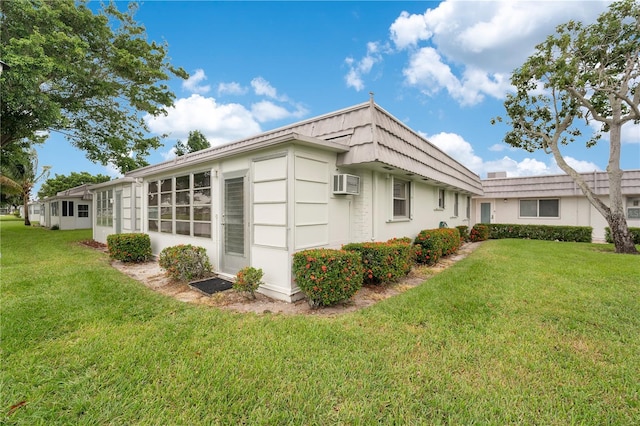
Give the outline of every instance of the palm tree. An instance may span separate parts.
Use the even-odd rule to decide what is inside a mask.
[[[48,177],[51,166],[43,166],[39,174],[38,171],[38,161],[36,149],[31,148],[7,152],[3,152],[3,157],[0,167],[0,191],[7,195],[16,195],[21,196],[24,208],[24,212],[25,226],[30,226],[28,205],[32,190],[35,185],[40,179]]]

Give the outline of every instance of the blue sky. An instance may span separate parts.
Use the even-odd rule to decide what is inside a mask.
[[[510,89],[509,74],[532,53],[535,45],[554,32],[555,26],[571,19],[591,22],[607,8],[607,1],[539,1],[349,2],[234,2],[145,0],[135,18],[145,26],[149,40],[167,41],[172,65],[183,67],[191,76],[187,81],[176,79],[168,83],[178,98],[166,117],[147,119],[153,134],[171,133],[162,147],[147,158],[151,165],[173,157],[172,147],[192,130],[201,130],[214,146],[367,101],[373,91],[376,103],[482,177],[492,171],[507,171],[509,176],[561,173],[550,156],[511,148],[503,142],[507,125],[490,125],[491,117],[504,114],[503,99]],[[51,175],[84,171],[118,176],[112,167],[91,163],[84,154],[54,133],[39,149],[39,164],[52,166]],[[571,164],[580,171],[605,170],[608,157],[607,136],[591,150],[578,143],[563,149]],[[623,131],[622,169],[640,169],[640,126],[628,127]]]

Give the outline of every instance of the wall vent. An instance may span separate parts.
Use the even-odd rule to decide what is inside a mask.
[[[358,176],[346,174],[339,174],[333,176],[333,194],[344,194],[359,195],[360,183],[360,177]]]

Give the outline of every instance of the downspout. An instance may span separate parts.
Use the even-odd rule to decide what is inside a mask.
[[[370,97],[369,108],[370,110],[371,132],[373,152],[373,161],[378,162],[378,145],[376,127],[374,93],[369,91]],[[377,173],[372,169],[372,186],[371,209],[371,241],[375,241],[376,233],[376,218],[377,220],[376,209]]]

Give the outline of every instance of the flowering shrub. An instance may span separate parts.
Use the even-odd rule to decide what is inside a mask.
[[[462,242],[469,242],[470,240],[469,230],[468,226],[464,225],[459,225],[461,226],[456,226],[456,229],[458,229],[460,236]]]
[[[161,267],[165,269],[170,277],[180,280],[188,280],[205,277],[211,272],[211,265],[204,247],[193,246],[189,244],[187,245],[180,245],[168,247],[162,250],[158,260]]]
[[[411,244],[404,242],[371,242],[367,243],[353,243],[342,246],[343,250],[358,252],[361,258],[363,269],[363,283],[376,284],[391,282],[395,281],[407,274],[411,270],[412,258]]]
[[[250,295],[251,298],[255,299],[255,291],[262,283],[263,272],[262,269],[257,269],[253,267],[245,267],[236,273],[236,279],[232,286],[233,289],[238,292]]]
[[[460,247],[461,243],[459,231],[455,228],[439,228],[437,229],[424,230],[419,233],[414,242],[416,246],[416,262],[421,264],[434,265],[443,256],[447,256],[456,253]]]
[[[144,262],[151,258],[151,244],[149,235],[141,233],[125,233],[123,234],[112,234],[107,236],[107,240],[108,252],[111,259],[119,260],[123,262]]]
[[[478,223],[480,224],[475,224],[472,228],[470,232],[470,241],[475,242],[484,241],[488,239],[489,235],[489,227],[485,224]]]
[[[358,253],[341,250],[323,249],[312,249],[298,252],[293,255],[293,272],[297,285],[304,293],[312,306],[328,306],[350,298],[361,288],[363,280],[361,259]]]

